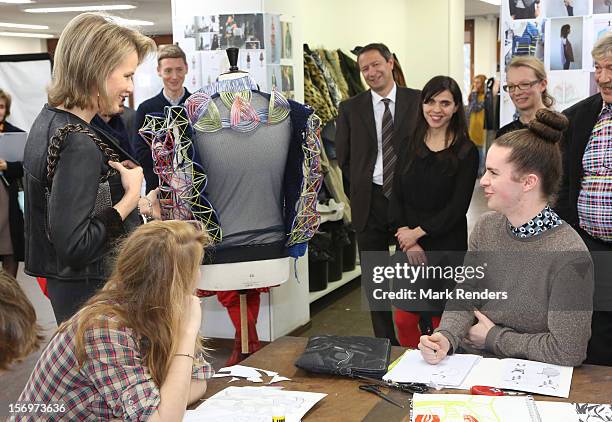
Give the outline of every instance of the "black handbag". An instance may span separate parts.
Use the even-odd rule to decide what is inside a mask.
[[[66,137],[70,133],[82,133],[87,135],[95,143],[106,158],[112,161],[119,161],[119,155],[103,141],[92,131],[84,127],[80,124],[68,124],[63,127],[58,129],[50,140],[48,148],[47,163],[47,184],[45,187],[45,229],[47,238],[51,244],[49,213],[49,203],[54,175],[60,156],[61,149]],[[98,216],[107,208],[112,206],[112,202],[109,182],[108,178],[117,173],[114,169],[110,167],[106,174],[100,176],[96,200],[92,212],[92,216]]]
[[[304,352],[295,363],[297,367],[310,372],[339,375],[354,377],[359,375],[374,378],[381,378],[387,372],[390,358],[391,346],[390,339],[355,336],[337,336],[325,335],[321,336],[310,337]]]

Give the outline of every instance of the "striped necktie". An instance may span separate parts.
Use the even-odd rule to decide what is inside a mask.
[[[390,99],[386,98],[381,100],[384,102],[385,108],[382,121],[382,141],[383,163],[383,192],[385,197],[389,198],[392,192],[394,168],[396,161],[396,154],[392,143],[393,127],[393,118],[389,107]]]

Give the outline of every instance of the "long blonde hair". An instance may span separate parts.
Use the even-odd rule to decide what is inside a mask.
[[[144,364],[149,369],[156,384],[161,387],[167,374],[171,357],[176,352],[185,296],[193,293],[203,255],[203,248],[210,244],[210,238],[205,231],[185,221],[156,221],[139,227],[121,244],[112,275],[106,285],[89,300],[80,312],[60,327],[59,331],[65,330],[70,324],[75,324],[76,354],[81,366],[86,359],[85,346],[86,331],[97,326],[107,326],[112,318],[111,326],[131,328],[145,346],[141,352]],[[196,353],[203,351],[202,338],[198,337]]]
[[[48,101],[51,106],[63,106],[69,109],[76,107],[85,109],[95,107],[93,94],[97,89],[102,105],[108,106],[110,102],[106,88],[106,81],[114,69],[132,52],[136,52],[138,57],[138,63],[142,62],[146,55],[155,51],[155,44],[153,40],[143,35],[136,30],[122,26],[114,22],[111,17],[97,13],[84,13],[77,16],[70,21],[61,33],[54,55],[54,61],[52,81],[48,89]]]

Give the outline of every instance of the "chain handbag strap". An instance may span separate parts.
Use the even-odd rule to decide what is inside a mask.
[[[47,159],[47,172],[48,188],[50,189],[54,176],[60,156],[61,147],[66,137],[70,133],[82,133],[88,135],[94,142],[106,157],[111,161],[120,161],[119,155],[94,133],[80,124],[68,124],[63,127],[58,129],[50,140]],[[108,178],[116,174],[116,170],[110,168],[108,172],[100,178],[100,182],[106,182]]]

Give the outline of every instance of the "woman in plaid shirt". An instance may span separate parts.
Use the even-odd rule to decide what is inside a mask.
[[[113,273],[106,285],[92,297],[78,313],[59,327],[58,331],[42,354],[19,400],[19,404],[57,404],[57,410],[13,414],[15,420],[38,420],[42,416],[51,420],[102,420],[119,419],[127,421],[181,421],[187,405],[202,398],[206,389],[206,380],[214,374],[210,365],[202,359],[202,342],[199,334],[201,311],[199,299],[193,295],[204,249],[209,243],[207,232],[187,222],[177,221],[156,221],[140,226],[120,247]]]

